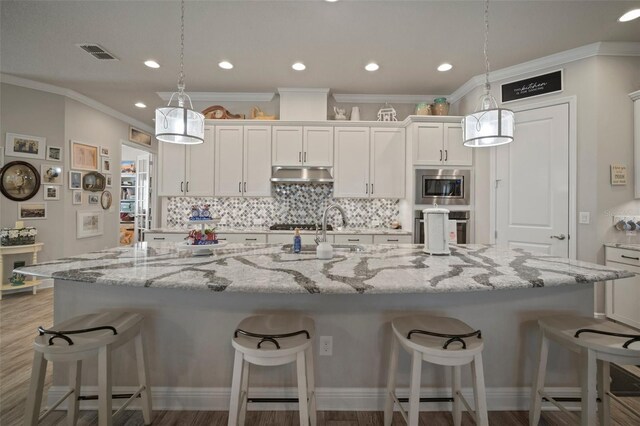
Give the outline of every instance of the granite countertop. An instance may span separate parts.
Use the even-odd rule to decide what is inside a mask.
[[[622,243],[605,243],[604,245],[607,247],[623,249],[635,251],[639,251],[640,253],[640,244]]]
[[[410,231],[402,229],[380,228],[344,228],[342,229],[336,229],[331,231],[327,231],[327,234],[335,235],[340,234],[360,234],[383,235],[413,235]],[[245,233],[260,234],[293,234],[293,230],[270,230],[264,227],[225,227],[217,226],[216,231],[221,234]],[[190,228],[157,228],[144,231],[151,233],[165,233],[186,234],[191,229],[197,228],[197,224]],[[301,234],[315,234],[315,231],[308,231],[300,230]]]
[[[176,243],[141,243],[134,247],[121,247],[19,268],[15,272],[44,277],[105,285],[157,288],[176,288],[198,290],[255,293],[395,294],[406,293],[430,293],[496,290],[556,286],[576,284],[585,285],[595,282],[634,276],[629,272],[600,265],[517,250],[505,250],[486,245],[452,245],[452,254],[448,256],[429,256],[422,252],[423,245],[367,245],[362,252],[335,251],[333,260],[317,260],[314,254],[295,254],[285,251],[280,244],[225,244],[212,249],[213,255],[202,257],[193,256],[191,249]]]

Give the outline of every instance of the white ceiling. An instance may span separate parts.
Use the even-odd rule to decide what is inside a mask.
[[[331,4],[322,0],[268,1],[191,1],[186,4],[185,66],[188,92],[268,92],[280,87],[328,87],[335,93],[450,94],[473,76],[483,73],[483,1],[461,1],[343,0]],[[4,1],[0,2],[0,72],[18,76],[72,89],[150,125],[154,108],[164,103],[155,93],[175,90],[179,60],[179,2],[154,0],[140,1]],[[598,41],[640,41],[640,19],[622,24],[616,20],[625,10],[640,7],[640,1],[542,0],[533,1],[514,0],[491,2],[490,55],[492,69],[498,69]],[[97,42],[121,60],[117,61],[99,61],[79,49],[76,43]],[[142,62],[151,57],[163,66],[156,71],[145,67]],[[363,66],[370,61],[377,61],[381,67],[376,73],[365,72]],[[452,62],[454,69],[446,73],[436,72],[436,66],[443,62]],[[302,61],[308,66],[305,72],[295,72],[289,67],[295,61]],[[222,60],[230,60],[236,67],[230,71],[221,70],[216,64]],[[132,105],[137,101],[144,101],[149,108],[141,111]]]

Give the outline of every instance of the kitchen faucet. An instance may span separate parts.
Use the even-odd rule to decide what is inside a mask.
[[[316,235],[315,240],[316,244],[320,244],[320,242],[327,242],[327,222],[329,209],[330,210],[334,208],[338,210],[342,214],[343,225],[346,226],[348,222],[347,221],[346,213],[342,207],[339,204],[335,203],[328,206],[324,211],[322,219],[322,239],[318,238],[318,227],[316,224]]]

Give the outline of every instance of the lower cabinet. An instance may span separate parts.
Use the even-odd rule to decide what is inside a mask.
[[[231,243],[267,243],[267,235],[255,233],[256,234],[247,234],[225,233],[218,233],[218,241],[225,241]]]
[[[605,311],[608,318],[627,324],[633,327],[640,328],[640,275],[634,277],[610,281],[606,282],[606,306]],[[624,269],[637,274],[640,274],[640,252],[636,251],[610,247],[606,247],[605,251],[606,255],[606,265]]]
[[[373,240],[373,244],[409,244],[413,243],[413,239],[411,235],[374,235]]]
[[[373,235],[357,234],[337,234],[333,237],[336,244],[373,244]]]
[[[148,232],[144,232],[144,242],[184,242],[188,234],[186,231],[184,234],[178,233],[164,233]]]

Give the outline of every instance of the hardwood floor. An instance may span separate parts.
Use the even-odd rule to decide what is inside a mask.
[[[32,355],[31,345],[38,325],[51,325],[52,321],[53,289],[43,289],[34,296],[29,293],[6,295],[0,302],[0,425],[5,426],[19,425],[22,421],[26,395],[30,379]],[[153,425],[203,425],[220,426],[227,424],[227,412],[199,411],[154,411]],[[383,417],[381,412],[359,412],[325,411],[318,413],[318,426],[373,426],[382,425]],[[269,411],[251,411],[247,413],[246,426],[291,426],[299,424],[297,412]],[[489,421],[491,425],[502,426],[528,426],[528,412],[520,411],[489,412]],[[453,425],[449,412],[423,412],[420,416],[420,426],[438,426]],[[562,413],[544,411],[540,425],[554,426],[573,425],[572,418]],[[613,426],[638,426],[638,422],[613,402],[612,408]],[[114,425],[138,426],[143,424],[141,413],[137,411],[125,411],[114,419]],[[41,424],[46,425],[66,425],[65,411],[55,411]],[[97,411],[83,411],[80,416],[79,425],[90,425],[97,424]],[[640,411],[640,398],[624,398],[631,404]],[[393,425],[404,425],[399,413],[395,413]],[[471,418],[465,413],[462,425],[473,425]],[[49,367],[46,381],[45,393],[51,382],[51,372]]]

